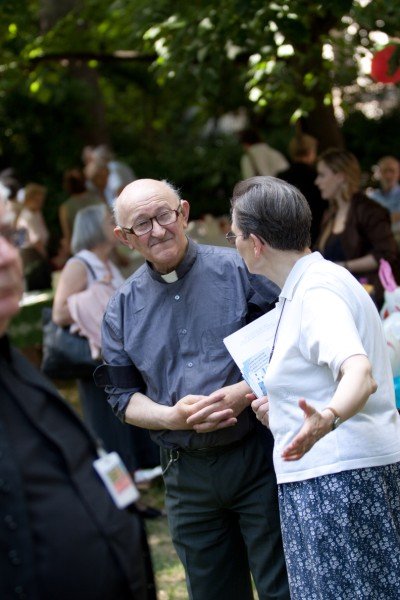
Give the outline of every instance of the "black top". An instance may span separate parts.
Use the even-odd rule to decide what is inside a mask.
[[[93,462],[97,457],[95,442],[78,417],[61,398],[53,387],[21,356],[10,348],[6,337],[0,339],[0,532],[0,598],[24,597],[34,600],[69,600],[73,598],[122,600],[147,598],[146,587],[140,540],[140,524],[136,516],[117,509],[93,467]]]

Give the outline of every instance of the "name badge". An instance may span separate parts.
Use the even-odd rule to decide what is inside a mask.
[[[115,503],[118,508],[122,509],[139,499],[140,495],[129,473],[117,452],[111,452],[94,461],[93,465],[106,487]]]

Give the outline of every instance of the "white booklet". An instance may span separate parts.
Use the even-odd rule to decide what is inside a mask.
[[[258,398],[267,394],[263,380],[268,367],[277,325],[278,317],[278,312],[276,308],[232,334],[223,339],[224,343],[235,362],[241,371],[244,378]]]

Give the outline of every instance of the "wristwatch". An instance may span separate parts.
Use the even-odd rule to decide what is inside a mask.
[[[336,411],[336,410],[329,406],[327,407],[326,407],[322,410],[328,410],[333,414],[334,418],[332,422],[332,430],[333,430],[337,429],[342,422],[343,422],[341,418]]]

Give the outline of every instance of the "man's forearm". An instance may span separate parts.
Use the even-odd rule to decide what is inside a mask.
[[[170,429],[171,411],[171,407],[164,406],[156,403],[148,397],[141,393],[137,392],[132,395],[125,412],[125,422],[140,427],[152,430]]]

